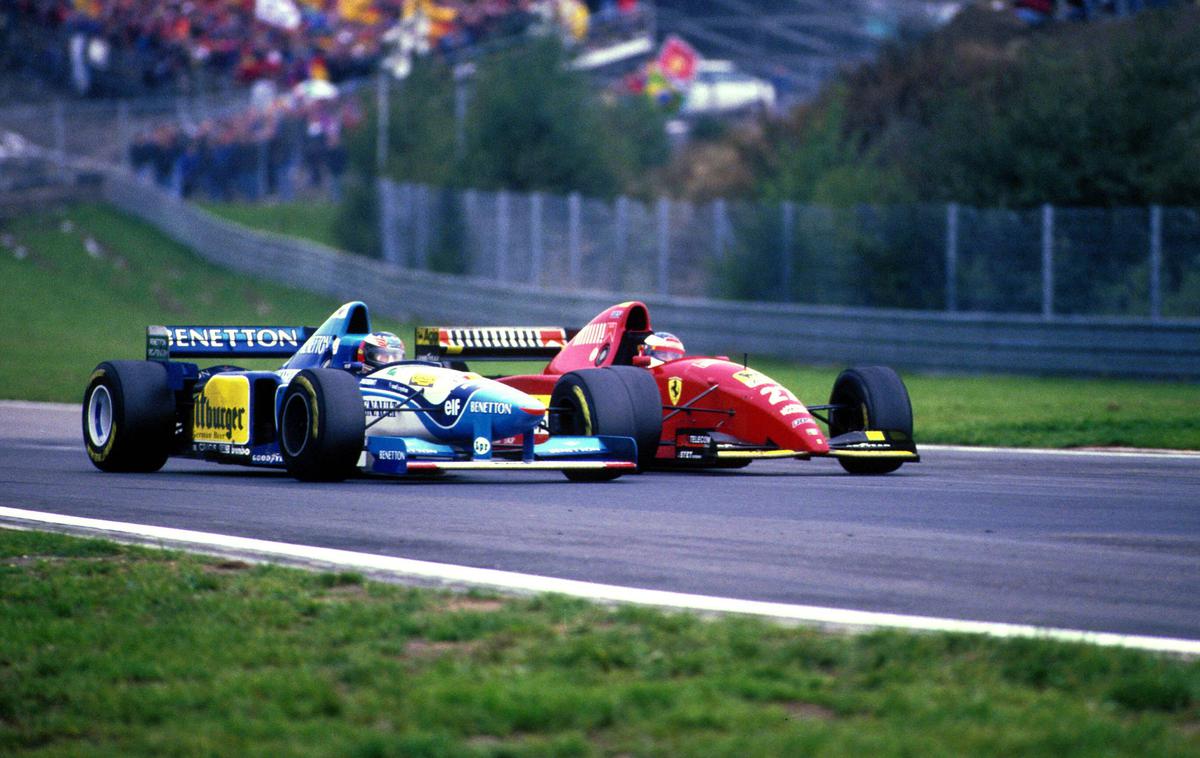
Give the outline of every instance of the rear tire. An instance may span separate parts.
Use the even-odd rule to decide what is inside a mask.
[[[591,436],[598,435],[624,436],[633,438],[637,444],[639,465],[643,466],[654,459],[661,436],[662,408],[656,381],[647,372],[637,367],[608,367],[597,369],[586,369],[570,372],[562,376],[555,385],[551,398],[551,407],[565,409],[551,414],[549,425],[551,434]],[[620,475],[619,471],[601,471],[563,472],[574,481],[606,481]]]
[[[830,396],[830,404],[847,406],[830,412],[829,438],[853,431],[883,430],[912,439],[913,421],[910,398],[906,387],[895,371],[887,367],[873,366],[847,369],[838,376]],[[840,465],[848,472],[854,474],[886,474],[896,470],[903,464],[902,460],[838,458]]]
[[[108,472],[151,472],[159,470],[165,463],[174,444],[175,424],[175,397],[169,385],[166,367],[160,363],[148,361],[123,360],[105,362],[98,365],[92,375],[84,395],[82,405],[82,428],[85,447],[91,461],[98,469]]]
[[[358,378],[352,374],[334,369],[306,369],[296,374],[285,391],[281,406],[278,435],[281,454],[289,474],[302,481],[342,481],[354,473],[362,451],[365,432],[365,414]]]

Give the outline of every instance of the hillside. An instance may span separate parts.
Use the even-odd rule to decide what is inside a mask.
[[[144,357],[145,327],[150,324],[319,324],[339,303],[315,295],[257,281],[211,266],[149,226],[104,206],[86,205],[0,222],[0,278],[4,283],[3,307],[0,316],[0,399],[74,400],[81,396],[90,371],[100,360]],[[411,328],[380,322],[375,326],[411,335]],[[241,361],[245,365],[277,366],[280,361]]]
[[[695,197],[739,195],[848,203],[914,200],[955,201],[979,205],[1027,206],[1042,203],[1099,206],[1200,203],[1200,175],[1192,169],[1200,154],[1200,8],[1182,5],[1118,20],[1053,24],[1041,29],[1028,28],[1009,13],[973,6],[939,31],[907,45],[886,47],[876,60],[845,72],[815,103],[797,109],[782,120],[704,143],[676,158],[668,182],[677,193]]]

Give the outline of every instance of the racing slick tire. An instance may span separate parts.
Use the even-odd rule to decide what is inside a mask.
[[[901,378],[890,367],[873,366],[845,369],[835,380],[829,403],[846,407],[830,411],[829,438],[848,432],[870,429],[902,434],[911,440],[913,431],[913,419],[909,394]],[[904,461],[891,459],[871,459],[839,458],[838,462],[848,472],[854,474],[886,474],[898,469]]]
[[[173,447],[176,407],[174,394],[169,386],[167,370],[163,364],[150,361],[119,360],[100,363],[93,372],[82,401],[82,428],[86,450],[91,461],[98,469],[108,472],[151,472],[159,470],[165,463]]]
[[[558,410],[550,414],[549,426],[551,435],[607,435],[631,437],[637,442],[639,463],[653,459],[661,434],[662,410],[656,382],[646,371],[632,367],[623,370],[607,367],[596,369],[584,369],[567,373],[556,382],[551,398],[551,407]],[[621,475],[619,471],[564,471],[571,481],[606,481]]]
[[[662,434],[663,407],[657,383],[649,372],[642,368],[630,366],[614,366],[606,368],[621,379],[629,396],[632,408],[635,431],[633,435],[638,447],[639,469],[643,469],[655,460]]]
[[[288,472],[300,481],[342,481],[354,473],[362,451],[365,432],[365,414],[358,378],[350,373],[332,369],[307,369],[298,373],[289,383],[282,400],[278,434],[280,451]]]

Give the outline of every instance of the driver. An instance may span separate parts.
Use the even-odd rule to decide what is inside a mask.
[[[654,332],[645,338],[640,350],[641,354],[651,359],[649,367],[654,367],[684,357],[685,352],[683,344],[675,335],[667,332]]]
[[[403,341],[392,332],[375,332],[365,336],[359,346],[356,355],[356,360],[363,365],[364,372],[369,372],[386,365],[405,360],[405,346]]]

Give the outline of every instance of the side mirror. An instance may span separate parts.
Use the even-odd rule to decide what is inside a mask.
[[[651,367],[652,360],[649,356],[643,355],[636,355],[632,357],[632,365],[636,367],[647,368]]]

